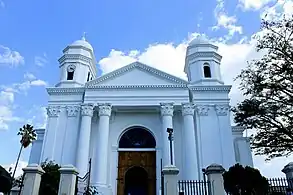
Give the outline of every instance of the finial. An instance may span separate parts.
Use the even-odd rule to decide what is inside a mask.
[[[82,38],[82,40],[86,41],[86,32],[84,32]]]

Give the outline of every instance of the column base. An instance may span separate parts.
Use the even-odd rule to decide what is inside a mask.
[[[98,193],[104,195],[113,195],[113,192],[111,186],[110,186],[103,184],[92,184],[92,186],[94,186]]]

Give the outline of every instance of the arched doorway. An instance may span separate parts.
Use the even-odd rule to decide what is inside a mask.
[[[132,195],[156,195],[156,153],[155,149],[156,145],[156,142],[152,134],[146,129],[142,127],[132,127],[125,132],[121,137],[119,141],[118,173],[117,191],[117,195],[129,195],[128,192]]]
[[[147,195],[148,193],[148,174],[143,167],[134,166],[127,171],[125,175],[125,190],[124,194],[139,195]]]

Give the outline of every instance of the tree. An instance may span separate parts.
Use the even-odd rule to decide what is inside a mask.
[[[52,161],[46,161],[41,164],[42,169],[46,172],[42,175],[41,179],[41,183],[40,186],[39,195],[57,195],[58,193],[59,184],[60,178],[60,173],[59,168],[60,170],[60,165],[56,164]]]
[[[293,150],[293,18],[284,17],[280,20],[275,21],[271,20],[263,20],[261,27],[263,35],[256,37],[257,41],[256,49],[259,53],[261,51],[267,53],[261,59],[255,60],[248,63],[248,67],[242,71],[236,78],[240,80],[240,87],[246,99],[236,106],[232,108],[235,117],[234,119],[237,125],[246,126],[247,128],[255,130],[256,133],[252,136],[252,147],[258,155],[267,155],[267,159],[282,156],[287,156],[291,154]]]
[[[231,167],[230,167],[228,171],[227,171],[223,174],[224,184],[225,191],[231,195],[263,195],[267,194],[269,186],[268,182],[266,178],[262,176],[258,170],[247,166],[244,168],[241,164],[237,164]]]
[[[20,141],[21,145],[19,153],[17,159],[14,171],[13,170],[12,178],[14,178],[15,174],[18,164],[21,153],[23,148],[27,148],[36,138],[36,135],[35,130],[34,130],[32,125],[27,124],[20,128],[18,134],[16,134],[21,136],[21,140]]]

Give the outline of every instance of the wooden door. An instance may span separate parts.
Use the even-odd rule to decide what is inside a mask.
[[[130,168],[135,167],[135,166],[144,168],[147,173],[148,177],[147,187],[148,189],[148,195],[156,195],[156,152],[154,151],[146,151],[140,152],[129,151],[125,152],[119,152],[118,165],[118,170],[117,195],[126,195],[124,194],[125,186],[125,177],[126,173]]]

